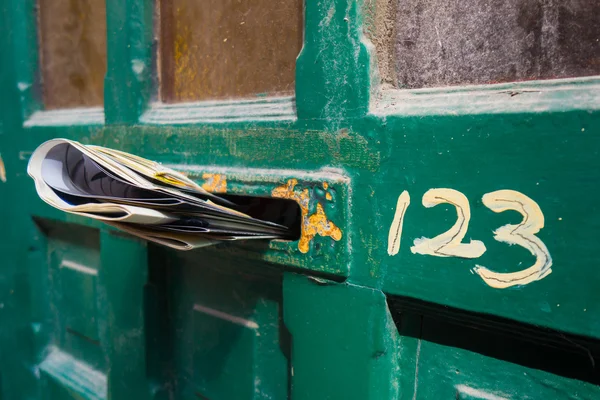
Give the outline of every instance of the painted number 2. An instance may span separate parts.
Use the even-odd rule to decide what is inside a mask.
[[[423,195],[422,202],[423,206],[430,208],[442,203],[448,203],[452,205],[456,208],[457,216],[457,221],[449,230],[433,238],[419,238],[414,240],[414,244],[410,252],[426,255],[445,257],[479,258],[487,250],[482,241],[473,240],[469,243],[461,243],[467,232],[470,219],[470,208],[468,200],[464,194],[452,189],[431,189]]]
[[[511,190],[500,190],[485,194],[482,199],[484,205],[493,211],[498,213],[509,210],[517,211],[523,215],[523,219],[519,225],[508,224],[499,228],[494,232],[496,240],[510,245],[514,244],[524,247],[536,257],[536,262],[530,267],[520,271],[511,273],[499,273],[477,264],[473,271],[479,275],[485,283],[494,288],[506,288],[517,285],[523,285],[542,279],[551,273],[552,259],[546,245],[536,235],[544,226],[544,216],[537,203],[522,193]],[[435,189],[428,190],[421,201],[425,207],[430,208],[443,203],[451,204],[456,208],[457,221],[449,230],[433,238],[416,238],[411,249],[412,254],[418,254],[442,257],[477,258],[485,253],[486,248],[482,241],[472,240],[468,243],[461,243],[467,232],[470,219],[470,208],[468,200],[464,194],[452,189]],[[399,252],[403,220],[411,199],[405,190],[399,197],[394,218],[390,230],[388,240],[388,254],[392,256]]]

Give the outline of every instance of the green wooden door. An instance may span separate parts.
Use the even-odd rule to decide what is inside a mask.
[[[600,179],[600,97],[597,5],[580,1],[563,4],[509,1],[505,3],[367,0],[246,1],[122,0],[91,1],[0,0],[0,224],[0,399],[574,399],[600,399],[600,377],[595,360],[600,351],[599,241],[600,209],[595,197]],[[30,154],[40,143],[55,136],[115,148],[159,161],[187,174],[211,191],[235,195],[290,199],[300,203],[302,234],[297,241],[229,244],[183,253],[146,243],[94,221],[58,212],[40,201],[25,170]]]

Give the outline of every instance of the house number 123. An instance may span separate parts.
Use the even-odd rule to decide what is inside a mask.
[[[512,190],[498,190],[484,195],[482,199],[484,205],[496,213],[511,210],[519,212],[524,217],[518,225],[507,224],[499,228],[494,232],[496,240],[511,245],[515,244],[524,247],[536,257],[536,262],[528,268],[517,272],[507,273],[499,273],[478,264],[473,269],[489,286],[500,289],[518,285],[523,285],[542,279],[551,273],[552,259],[546,246],[536,235],[544,226],[544,216],[537,203],[522,193]],[[447,231],[432,238],[423,237],[415,239],[411,248],[411,253],[440,257],[478,258],[486,252],[486,246],[482,241],[472,240],[468,243],[462,242],[467,232],[471,215],[469,202],[464,194],[453,189],[443,188],[429,189],[423,196],[422,201],[423,206],[430,208],[443,203],[451,204],[456,208],[457,216],[456,223]],[[395,214],[389,231],[388,242],[388,255],[393,256],[399,252],[404,216],[410,204],[410,194],[403,190],[398,199]]]

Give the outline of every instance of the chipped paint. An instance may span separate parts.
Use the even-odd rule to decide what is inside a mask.
[[[29,160],[29,159],[32,154],[32,152],[30,151],[20,151],[18,155],[19,156],[19,160]]]
[[[212,173],[204,173],[201,178],[205,180],[205,182],[201,187],[211,193],[227,193],[227,183],[226,176],[222,174]]]
[[[301,216],[302,220],[301,229],[301,236],[297,246],[301,253],[308,253],[310,246],[310,242],[318,235],[325,237],[330,237],[337,242],[342,238],[342,233],[341,229],[328,219],[322,204],[317,201],[315,214],[309,215],[309,207],[311,200],[309,189],[305,188],[299,193],[295,191],[296,186],[298,183],[297,179],[290,179],[286,184],[275,188],[272,192],[273,197],[293,200],[297,202],[301,209]],[[323,182],[323,189],[328,190],[329,186],[327,182]],[[329,201],[332,197],[328,191],[325,196]]]
[[[7,180],[6,175],[6,171],[4,163],[1,154],[0,157],[0,179],[2,182],[6,182]]]
[[[193,308],[195,311],[215,317],[229,322],[235,324],[248,328],[253,329],[258,329],[259,325],[254,321],[250,320],[237,316],[200,304],[195,304]]]
[[[508,400],[507,397],[502,396],[486,391],[460,384],[455,386],[457,390],[457,398],[459,397],[458,395],[465,395],[469,397],[484,400]]]
[[[326,190],[325,196],[328,201],[332,201],[333,199],[333,198],[330,192],[328,191],[329,185],[327,182],[323,182],[323,189]]]
[[[316,209],[317,207],[316,213],[310,216],[307,221],[303,219],[302,235],[298,245],[299,249],[302,253],[308,253],[310,242],[317,234],[324,237],[328,236],[338,242],[342,236],[342,230],[332,222],[328,220],[321,204],[317,203]]]
[[[96,276],[98,275],[98,271],[97,270],[93,268],[73,261],[67,260],[66,259],[61,262],[60,268],[65,268],[69,269],[88,275]]]

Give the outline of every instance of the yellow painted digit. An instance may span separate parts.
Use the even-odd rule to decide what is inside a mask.
[[[497,213],[509,210],[517,211],[523,215],[523,219],[519,225],[506,224],[494,231],[496,240],[510,244],[516,244],[529,250],[536,258],[536,262],[530,267],[521,271],[509,273],[501,273],[495,272],[483,266],[477,265],[473,270],[490,286],[496,288],[506,288],[517,285],[524,285],[542,279],[551,273],[552,259],[547,247],[536,235],[544,226],[544,216],[538,204],[522,193],[512,190],[501,190],[485,194],[482,199],[485,206]]]
[[[422,202],[425,207],[430,208],[443,203],[451,204],[456,208],[457,214],[457,221],[449,230],[433,238],[428,238],[424,237],[415,239],[414,244],[411,248],[412,253],[442,257],[478,258],[487,250],[483,242],[476,240],[471,240],[470,243],[461,243],[467,232],[470,219],[470,209],[469,202],[465,195],[453,189],[439,188],[435,188],[427,191],[423,196]]]
[[[404,216],[407,209],[410,204],[410,197],[409,193],[405,189],[401,194],[398,199],[395,213],[394,218],[389,230],[388,239],[388,253],[391,257],[395,255],[399,252],[402,233],[403,223]]]

